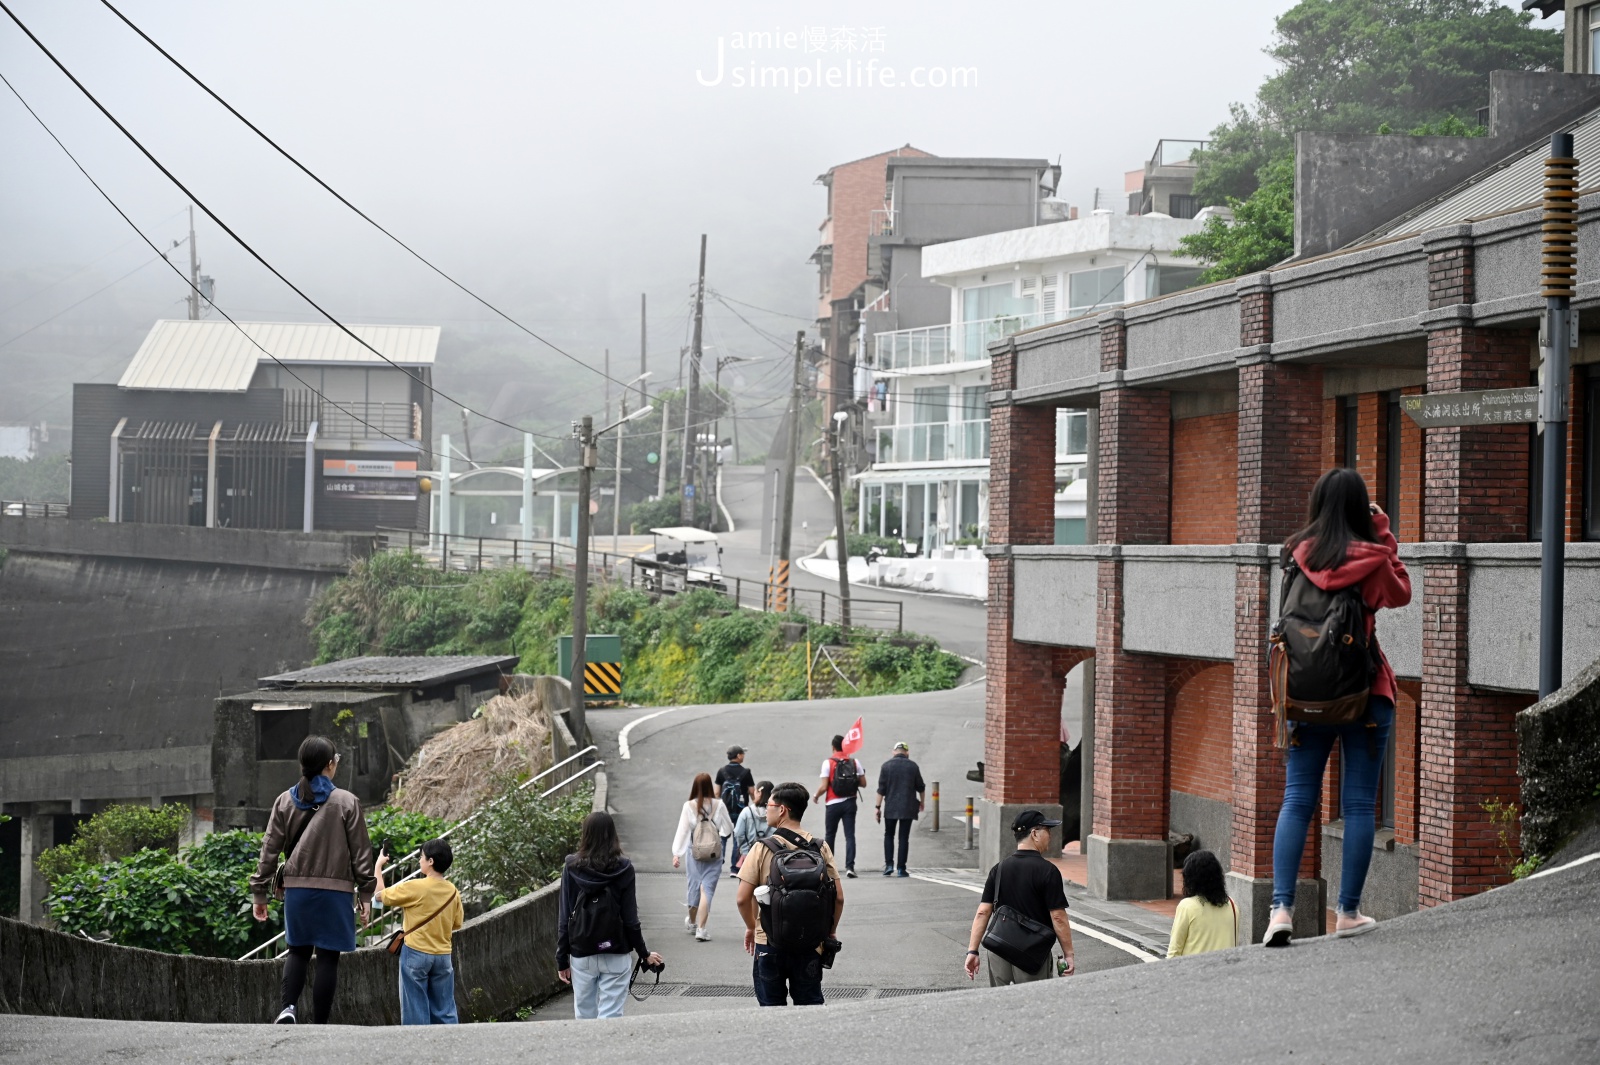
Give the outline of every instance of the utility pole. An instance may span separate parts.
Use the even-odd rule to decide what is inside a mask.
[[[841,630],[841,642],[848,643],[851,622],[848,565],[849,554],[841,480],[841,469],[843,462],[841,439],[848,413],[842,410],[835,413],[833,426],[830,436],[831,479],[836,523],[835,537],[838,566]]]
[[[799,450],[803,354],[804,330],[796,332],[792,390],[788,414],[787,467],[777,533],[777,560],[769,573],[772,609],[776,612],[788,612],[789,574],[792,544],[791,536],[795,479]]]
[[[616,433],[614,473],[613,506],[612,554],[619,554],[620,511],[622,500],[622,463],[625,426],[627,419],[627,396],[625,388],[619,400],[618,415],[619,419]]]
[[[656,499],[664,498],[667,478],[668,449],[670,414],[670,401],[664,401],[661,405],[662,420],[661,425],[660,441],[658,451],[658,474]]]
[[[1570,345],[1573,340],[1571,301],[1574,293],[1577,255],[1578,167],[1572,133],[1556,133],[1551,136],[1550,157],[1546,159],[1543,207],[1542,287],[1546,302],[1546,333],[1539,407],[1542,434],[1541,575],[1539,695],[1543,699],[1562,687],[1564,604],[1564,547],[1566,532],[1566,462]]]
[[[680,347],[680,358],[678,366],[677,388],[683,395],[682,409],[685,414],[683,424],[680,428],[682,437],[680,451],[680,495],[686,482],[686,472],[690,454],[688,407],[687,393],[684,392],[684,377],[683,370],[688,351],[688,347]]]
[[[646,386],[644,378],[648,371],[647,362],[647,329],[646,306],[646,294],[641,293],[640,342],[640,398],[641,406],[647,402]]]
[[[698,437],[699,429],[696,410],[702,352],[704,295],[706,266],[706,235],[702,234],[700,244],[699,265],[695,304],[691,358],[689,372],[689,388],[686,398],[686,440],[693,441]],[[683,525],[694,526],[695,497],[694,463],[689,461],[686,465],[687,479],[683,487],[680,516]]]
[[[470,411],[465,407],[461,407],[461,419],[463,431],[462,442],[463,446],[462,453],[463,457],[471,467],[478,468],[472,457],[472,447],[470,441],[468,416]]]
[[[188,207],[189,219],[189,247],[191,288],[187,298],[188,320],[195,321],[200,320],[200,293],[199,264],[197,253],[194,223],[194,209],[192,204]]]
[[[610,371],[609,348],[605,348],[603,358],[603,376],[605,393],[603,407],[602,406],[603,415],[608,414],[611,408],[611,389],[612,381]]]
[[[592,475],[597,463],[592,416],[584,415],[580,422],[574,423],[574,433],[579,445],[578,525],[574,542],[575,564],[572,609],[571,702],[570,727],[579,744],[588,744],[588,734],[586,726],[584,682],[586,663],[588,568],[588,541],[590,533],[589,501]]]

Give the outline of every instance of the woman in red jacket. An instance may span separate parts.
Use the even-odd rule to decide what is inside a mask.
[[[1380,648],[1365,720],[1341,726],[1291,722],[1284,800],[1275,829],[1273,908],[1264,944],[1268,946],[1287,946],[1292,932],[1296,882],[1308,828],[1320,798],[1324,770],[1335,741],[1341,743],[1340,800],[1344,834],[1335,935],[1345,938],[1374,929],[1376,921],[1359,913],[1359,903],[1370,863],[1382,763],[1394,717],[1395,677]],[[1373,634],[1377,609],[1403,607],[1411,601],[1411,584],[1384,512],[1370,501],[1365,480],[1353,469],[1338,466],[1324,473],[1311,492],[1309,523],[1285,542],[1284,556],[1293,558],[1310,582],[1328,592],[1357,585],[1367,610],[1367,634]]]

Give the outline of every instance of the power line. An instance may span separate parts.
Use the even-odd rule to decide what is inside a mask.
[[[23,331],[0,343],[1,349],[39,329],[139,272],[160,259],[165,259],[165,253],[158,252],[158,256],[144,262],[100,288],[78,300],[54,314]],[[184,240],[174,244],[174,248],[185,242]]]
[[[0,79],[77,168],[106,201],[156,254],[164,262],[192,289],[247,339],[252,344],[308,390],[335,408],[374,432],[409,448],[411,444],[372,425],[309,384],[280,359],[261,345],[231,317],[202,292],[186,274],[162,254],[160,249],[154,244],[100,185],[5,77],[0,73]]]
[[[400,370],[424,388],[451,404],[468,410],[480,417],[518,432],[526,431],[513,424],[477,412],[425,381],[421,376],[391,359],[366,342],[270,263],[190,190],[186,185],[131,133],[43,43],[16,15],[4,1],[0,0],[0,7],[7,15],[96,108],[166,177],[247,253],[343,333],[388,364]]]
[[[99,256],[72,273],[45,284],[33,292],[19,300],[0,308],[0,314],[6,313],[37,298],[58,285],[63,284],[76,278],[88,271],[101,261],[115,254],[131,244],[138,242],[138,238],[134,237],[120,244],[115,248]],[[183,213],[181,209],[160,220],[157,224],[162,225]]]
[[[607,380],[626,387],[625,383],[599,370],[561,348],[522,324],[434,264],[357,207],[270,137],[212,89],[125,15],[108,0],[101,0],[103,5],[214,100],[298,169],[342,204],[395,243],[436,274],[498,316],[515,327],[559,354]],[[7,7],[7,12],[18,25],[22,25]],[[34,37],[30,31],[29,36]],[[28,32],[24,26],[24,32]],[[36,45],[38,40],[34,38]]]
[[[759,306],[727,296],[713,290],[707,290],[709,294],[720,300],[727,300],[753,310],[788,318],[810,324],[815,324],[815,319],[796,315]]]

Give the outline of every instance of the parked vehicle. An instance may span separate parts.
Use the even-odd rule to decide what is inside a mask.
[[[722,550],[715,533],[691,527],[663,527],[650,530],[656,542],[650,556],[641,556],[635,563],[641,570],[646,587],[656,592],[678,592],[697,587],[726,591],[722,576]]]

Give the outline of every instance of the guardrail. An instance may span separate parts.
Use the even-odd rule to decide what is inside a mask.
[[[514,792],[520,792],[573,762],[598,750],[596,746],[590,745],[518,785]],[[576,773],[540,794],[540,798],[546,798],[604,765],[604,761],[596,759]],[[492,801],[440,834],[439,838],[446,838],[464,828],[483,814],[505,800],[505,795]],[[358,931],[357,935],[370,934],[370,930],[390,920],[403,911],[390,909],[373,918]],[[237,959],[241,961],[247,960],[283,939],[287,932],[280,933]],[[406,862],[418,859],[422,849],[418,847],[392,864],[396,869]],[[394,881],[388,886],[394,886],[422,875],[420,867]],[[274,956],[281,958],[286,952]]]
[[[64,519],[69,517],[69,505],[65,503],[0,500],[0,515],[11,517],[40,518],[51,518]]]
[[[413,551],[447,571],[478,572],[488,569],[521,568],[540,574],[576,571],[576,553],[572,544],[556,541],[506,539],[381,528],[377,530],[380,551]],[[625,583],[654,594],[674,594],[697,587],[714,587],[745,609],[767,612],[773,599],[771,582],[721,574],[709,585],[697,567],[660,562],[652,558],[590,550],[588,557],[589,577]],[[853,626],[903,632],[904,601],[864,599],[850,596],[851,621]],[[790,586],[787,612],[824,624],[841,618],[841,601],[836,593]]]

